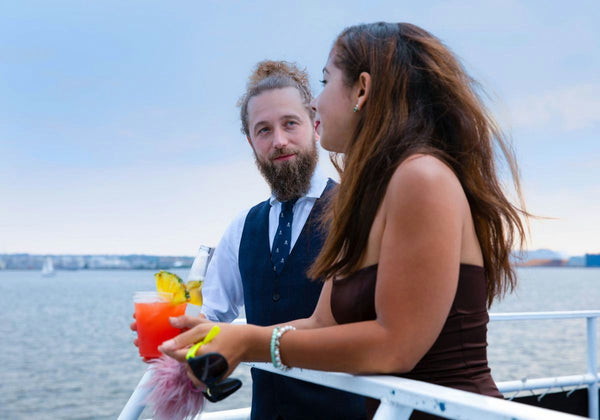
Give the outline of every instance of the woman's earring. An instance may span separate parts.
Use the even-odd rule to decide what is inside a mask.
[[[353,112],[355,113],[359,111],[358,104],[356,104],[353,108]]]

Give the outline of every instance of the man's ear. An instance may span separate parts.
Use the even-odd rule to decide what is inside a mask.
[[[368,98],[370,92],[371,82],[371,75],[367,72],[362,72],[359,76],[359,78],[356,83],[355,87],[356,97],[356,104],[359,111],[363,108],[365,103]]]
[[[248,142],[248,144],[252,147],[253,147],[250,137],[247,135],[246,138]]]

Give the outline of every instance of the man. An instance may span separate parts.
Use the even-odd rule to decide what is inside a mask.
[[[258,64],[249,81],[246,92],[239,102],[243,132],[254,153],[257,166],[272,190],[271,197],[239,215],[229,226],[214,253],[204,281],[202,311],[209,320],[221,322],[232,322],[238,316],[241,308],[245,307],[247,322],[256,325],[271,325],[311,316],[319,298],[322,285],[321,280],[313,281],[306,277],[306,272],[320,251],[326,235],[321,226],[320,219],[335,183],[323,176],[317,168],[318,154],[313,110],[310,105],[312,99],[307,74],[292,64],[284,62],[265,61]],[[251,419],[366,419],[365,401],[363,397],[252,368],[253,388]]]
[[[325,178],[316,167],[318,158],[317,141],[314,124],[314,110],[309,106],[312,98],[306,73],[290,63],[267,61],[259,63],[250,78],[246,92],[239,102],[243,132],[253,150],[258,168],[271,188],[271,197],[242,214],[232,222],[215,250],[203,287],[204,304],[201,311],[212,321],[230,322],[238,316],[240,308],[244,305],[248,323],[259,325],[271,325],[310,316],[315,308],[322,285],[321,281],[312,281],[306,277],[306,272],[320,251],[326,234],[320,226],[320,217],[335,183]],[[363,397],[259,370],[253,369],[252,419],[357,419],[366,417]]]

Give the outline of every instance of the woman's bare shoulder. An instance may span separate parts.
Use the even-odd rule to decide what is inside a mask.
[[[426,198],[431,195],[438,199],[449,198],[456,198],[456,195],[464,195],[460,181],[451,168],[442,160],[434,156],[426,154],[416,154],[409,157],[400,164],[396,169],[390,181],[386,195],[396,196],[397,195],[407,198],[414,194]]]

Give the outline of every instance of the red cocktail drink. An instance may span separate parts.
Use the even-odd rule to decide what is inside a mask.
[[[185,314],[186,303],[174,304],[170,301],[171,297],[170,293],[146,292],[137,292],[134,296],[135,312],[137,327],[139,354],[143,357],[148,359],[161,357],[162,353],[158,350],[158,346],[167,340],[174,337],[182,331],[171,326],[169,322],[169,317],[177,317]]]

